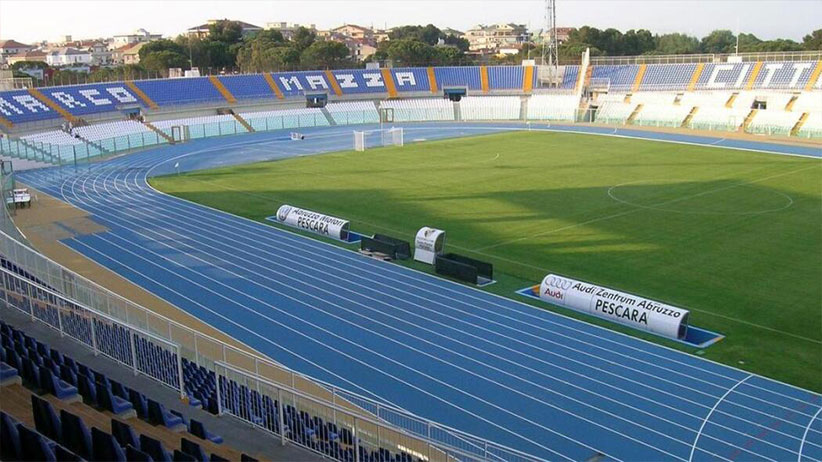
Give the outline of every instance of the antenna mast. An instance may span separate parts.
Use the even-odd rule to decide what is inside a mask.
[[[556,0],[545,0],[544,22],[545,26],[543,33],[542,50],[542,65],[546,66],[552,81],[558,75],[558,65],[559,61],[558,56],[557,24],[556,23]]]

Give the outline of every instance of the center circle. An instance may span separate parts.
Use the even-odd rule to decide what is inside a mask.
[[[783,192],[747,183],[707,184],[691,180],[653,179],[645,179],[622,183],[612,186],[607,191],[608,196],[617,202],[634,207],[671,213],[709,215],[752,215],[776,212],[793,206],[793,199]]]

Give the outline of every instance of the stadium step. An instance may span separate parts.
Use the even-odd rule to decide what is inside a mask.
[[[592,78],[593,66],[589,65],[586,69],[585,71],[584,80],[584,87],[587,87],[586,88],[590,86],[591,78]]]
[[[284,95],[277,85],[270,73],[267,72],[263,74],[264,78],[272,91],[278,99],[283,99]]]
[[[231,93],[222,83],[217,77],[217,76],[211,75],[207,78],[228,103],[234,104],[238,101],[236,99]]]
[[[10,129],[13,128],[13,123],[5,118],[1,116],[0,117],[0,126],[2,126],[6,128],[6,129]]]
[[[754,66],[750,74],[747,82],[744,90],[752,90],[754,85],[763,65],[763,61],[757,61]]]
[[[822,74],[822,61],[818,61],[810,77],[809,78],[807,83],[804,89],[806,91],[811,91],[815,86],[817,82]]]
[[[336,126],[337,124],[333,117],[329,112],[326,107],[321,107],[321,111],[326,118],[330,126]]]
[[[643,106],[643,104],[638,104],[626,121],[626,124],[633,124],[634,119],[637,117]]]
[[[691,77],[691,79],[687,88],[687,91],[693,91],[696,87],[698,81],[704,69],[705,65],[704,63],[698,63]]]
[[[809,112],[804,112],[800,118],[792,128],[790,132],[790,136],[797,136],[802,127],[809,116]]]
[[[792,111],[792,109],[799,96],[799,95],[794,94],[788,102],[785,107],[785,111]]]
[[[169,144],[174,144],[175,140],[170,136],[149,122],[144,120],[142,122],[145,126],[151,130],[168,141]]]
[[[100,153],[109,153],[113,152],[112,150],[104,147],[99,143],[90,140],[86,138],[79,134],[79,133],[64,129],[64,131],[75,138],[80,140],[87,144],[87,145],[92,146],[100,151]],[[79,118],[78,122],[82,122],[75,125],[77,126],[89,125],[88,123]]]
[[[683,121],[681,125],[681,127],[686,128],[689,126],[691,121],[694,116],[698,111],[698,106],[694,106],[686,117]]]
[[[634,92],[638,91],[643,79],[647,69],[647,64],[642,64],[639,68],[636,75],[632,86],[631,91]]]
[[[728,100],[726,101],[725,106],[727,108],[732,108],[733,106],[733,104],[738,96],[739,93],[732,93]]]
[[[758,111],[758,109],[752,109],[746,117],[743,123],[740,128],[740,131],[746,132],[748,129],[751,123]]]
[[[136,85],[133,81],[127,80],[125,83],[131,91],[135,94],[151,109],[158,109],[159,107],[151,98]]]
[[[231,115],[235,118],[236,121],[246,128],[246,130],[250,133],[252,133],[256,131],[247,121],[238,114],[233,111],[231,111]]]
[[[631,93],[627,93],[624,98],[623,102],[626,103],[630,103],[631,101]]]

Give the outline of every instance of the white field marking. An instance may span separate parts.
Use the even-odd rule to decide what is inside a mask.
[[[243,222],[257,226],[261,226],[259,222],[215,209],[211,207],[193,203],[189,201],[171,196],[154,188],[148,183],[147,179],[150,174],[159,164],[157,164],[147,170],[146,175],[143,179],[145,187],[160,195],[189,206],[209,209],[213,212],[232,216]],[[663,349],[681,354],[681,352],[670,347],[639,338],[620,332],[611,330],[604,327],[586,323],[585,324],[592,327],[596,330],[601,329],[612,334],[630,339],[634,341],[646,344],[653,347]],[[468,290],[481,292],[486,296],[495,297],[530,309],[544,311],[536,307],[505,297],[473,288],[468,287]],[[774,380],[767,377],[757,376],[765,381],[790,388],[795,389],[804,393],[808,393],[808,391],[795,386]],[[724,368],[740,372],[749,373],[735,367],[719,363],[710,359],[700,358],[704,362],[715,364]],[[817,343],[822,343],[822,341],[819,341],[774,329],[770,329],[765,326],[757,326],[780,333]],[[805,402],[791,396],[785,395],[776,391],[763,388],[753,385],[753,386],[769,393],[776,394],[800,402]],[[306,238],[288,230],[279,230],[280,232],[290,235],[299,240]],[[728,148],[738,150],[760,152],[771,154],[776,152],[734,148]],[[431,276],[413,269],[410,269],[410,273],[426,277]],[[383,263],[388,272],[394,272],[394,265]],[[744,321],[709,312],[707,313],[722,317],[739,322],[744,322]],[[696,367],[689,364],[684,363],[668,358],[664,358],[679,364],[683,364],[689,367]],[[565,319],[571,319],[566,316],[556,313],[550,313]],[[314,240],[314,242],[319,242],[323,246],[331,246],[331,244]],[[411,278],[430,285],[432,284],[422,279]],[[528,313],[523,312],[527,316],[542,319]],[[444,287],[445,291],[456,292],[448,287]],[[795,155],[799,157],[806,157],[819,158],[814,156]],[[582,132],[578,132],[582,134],[591,134],[596,135],[596,133]],[[217,148],[223,150],[228,146],[224,145]],[[574,131],[562,130],[561,132],[568,132],[575,133]],[[479,129],[486,131],[487,127],[481,127]],[[641,350],[656,356],[655,354],[649,351]],[[698,369],[714,374],[713,372],[697,368]],[[468,296],[480,300],[477,296]],[[335,250],[340,251],[338,247],[334,246]],[[510,308],[503,306],[504,309],[511,310]],[[633,138],[629,136],[623,136],[626,138]],[[695,144],[693,143],[681,143],[684,144]],[[782,153],[788,155],[793,155],[788,153]],[[456,127],[461,129],[466,127]],[[190,155],[191,153],[184,155]],[[517,310],[512,311],[519,312]]]
[[[643,209],[633,209],[631,210],[589,220],[584,222],[566,226],[522,237],[509,240],[486,246],[476,248],[475,251],[482,251],[517,242],[547,235],[553,234],[560,231],[571,229],[597,222],[603,221],[637,212]],[[738,187],[757,183],[784,176],[790,175],[821,166],[819,165],[812,165],[812,166],[757,179],[738,183],[708,190],[702,192],[665,201],[654,205],[656,207],[667,205],[695,198]]]
[[[182,200],[175,198],[155,189],[147,182],[147,178],[143,179],[146,187],[155,192],[161,195],[172,199],[182,204],[187,204],[189,208],[190,206],[196,209],[204,207],[218,213],[222,214],[231,215],[221,211],[212,208],[207,206],[203,206],[199,204],[193,204],[188,201]],[[622,335],[626,337],[633,338],[636,340],[639,340],[648,344],[652,344],[658,347],[661,346],[670,350],[670,348],[644,340],[635,338],[622,333],[616,332],[618,335]],[[802,401],[790,396],[784,395],[778,392],[772,390],[766,389],[761,389],[769,393],[772,393],[780,395],[792,400],[802,402]],[[249,220],[242,217],[238,217],[234,215],[235,218],[240,218],[242,222],[247,222],[252,224],[255,226],[260,226],[260,224],[252,220]],[[781,385],[785,385],[806,392],[806,391],[790,385],[764,378],[764,379]],[[303,239],[295,234],[289,231],[279,230],[293,236],[297,236],[297,239]],[[392,271],[393,265],[388,265],[387,267],[388,271]],[[499,298],[503,299],[509,302],[512,300],[500,296]],[[604,329],[610,332],[615,332],[599,326],[595,326],[598,328]],[[737,369],[726,365],[721,365],[724,367],[730,369]],[[538,309],[530,305],[523,304],[521,305],[528,306],[533,309]],[[713,361],[704,360],[715,364],[720,364]],[[690,367],[695,367],[684,363],[680,363],[686,365]],[[716,374],[708,370],[707,372],[714,374]],[[527,316],[532,317],[532,315],[526,314]],[[430,285],[431,284],[424,281],[423,282]],[[413,270],[411,271],[413,272],[420,273]],[[773,329],[769,329],[778,332],[780,332]],[[756,388],[760,388],[762,387],[754,386]],[[810,339],[808,340],[815,341],[814,339]],[[491,295],[496,297],[496,295],[492,294]],[[705,371],[704,369],[697,369]],[[488,292],[483,292],[486,294]],[[679,362],[674,360],[674,362]],[[755,399],[759,398],[753,397]],[[563,317],[565,316],[559,315]]]
[[[725,398],[735,389],[744,382],[754,375],[748,375],[726,391],[714,405],[706,416],[701,425],[691,448],[690,457],[689,455],[688,461],[691,462],[700,436],[702,432],[710,417],[714,411]]]
[[[143,260],[147,261],[153,265],[159,267],[165,271],[169,271],[168,270],[145,258],[127,249],[126,249],[119,245],[101,236],[96,236],[101,240],[105,241],[114,246],[119,248],[124,251],[132,254]],[[467,410],[460,408],[454,405],[449,402],[445,401],[440,398],[435,396],[430,393],[425,391],[426,390],[419,389],[420,391],[429,395],[452,406],[462,410],[470,415],[477,417],[481,420],[486,421],[490,423],[495,426],[499,427],[499,426],[485,419],[467,411]],[[547,428],[535,423],[531,422],[533,424],[540,427],[545,429],[562,437],[570,440],[590,450],[596,451],[596,449],[587,446],[582,443],[575,440],[569,437],[555,431]],[[565,457],[565,456],[541,445],[526,438],[520,435],[515,435],[521,438],[547,450],[561,456],[561,457]],[[174,264],[188,269],[191,271],[196,272],[195,270],[186,267],[174,261],[155,253],[156,252],[148,251],[153,253],[161,258],[166,260]],[[249,295],[240,293],[242,295],[257,301],[270,307],[276,309],[274,310],[281,311],[274,306],[269,304]],[[417,388],[389,374],[385,374],[384,372],[382,373],[413,388]],[[213,291],[205,287],[182,276],[179,276],[201,287],[210,292],[214,292]],[[361,361],[357,360],[349,355],[340,352],[336,350],[331,350],[348,357],[355,361],[363,363]],[[220,285],[225,285],[207,276],[200,274],[200,276],[210,280]],[[251,311],[264,318],[268,319],[268,317],[256,311],[252,310]],[[75,199],[79,201],[82,201],[78,195],[77,197],[76,191],[73,190]],[[352,343],[352,342],[336,335],[332,334],[333,335],[348,343]],[[362,363],[368,367],[370,367],[382,372],[381,370],[367,364]],[[127,265],[124,265],[132,270],[138,274],[142,274]],[[120,240],[126,240],[121,237],[116,235],[111,235]],[[104,255],[107,258],[115,261],[119,261],[110,256]],[[371,351],[360,345],[354,344],[354,345],[366,350]],[[193,258],[198,258],[191,254],[187,253],[186,254]],[[316,342],[316,340],[303,334],[299,334],[310,338]],[[502,408],[503,412],[511,414],[510,412],[503,409]],[[237,290],[229,286],[225,286],[235,291]],[[383,357],[383,355],[376,353],[372,351],[376,355]],[[311,325],[319,329],[324,330],[324,329],[318,327],[318,326]],[[136,231],[132,231],[136,234],[143,234]],[[392,362],[396,362],[389,358],[385,358]],[[83,243],[77,242],[87,247],[89,247]],[[415,370],[407,366],[402,366],[413,370]],[[391,402],[382,398],[380,398],[389,403]],[[475,397],[475,399],[482,401],[481,399]],[[489,404],[495,407],[499,407],[492,404]],[[86,190],[84,187],[83,189],[84,193]],[[228,298],[221,296],[222,298],[226,298],[228,301]],[[93,206],[91,208],[99,208]],[[95,252],[100,253],[99,250]],[[432,378],[432,380],[439,381]],[[242,276],[238,276],[244,279]],[[476,437],[472,436],[473,438],[478,438]],[[104,221],[109,221],[108,219]],[[288,314],[287,312],[283,314]],[[473,396],[472,394],[468,396]],[[88,205],[88,203],[85,204]],[[240,303],[234,303],[239,304]],[[302,321],[307,322],[308,321]],[[135,178],[136,180],[136,175]],[[163,245],[165,244],[160,244]],[[420,374],[423,375],[425,374]],[[519,416],[514,416],[517,417]],[[580,418],[582,417],[577,417]]]
[[[620,203],[635,207],[672,213],[706,215],[757,215],[778,212],[786,209],[792,206],[794,202],[793,198],[783,192],[775,190],[770,191],[777,194],[787,199],[786,204],[777,208],[754,211],[733,212],[733,211],[724,212],[716,211],[691,211],[663,208],[656,205],[645,205],[639,204],[619,198],[613,192],[614,190],[624,186],[641,183],[649,184],[655,181],[666,181],[664,180],[649,180],[645,179],[622,183],[612,186],[608,189],[607,193],[610,198]]]
[[[159,191],[157,191],[149,185],[144,177],[144,182],[146,183],[146,187],[164,196],[168,196],[168,195]],[[782,385],[786,385],[793,388],[797,388],[790,385],[789,385],[771,380],[766,378],[763,379],[776,383],[780,383]],[[238,218],[240,218],[255,224],[255,225],[259,225],[259,223],[254,222],[250,220],[245,219],[241,217]],[[772,393],[781,394],[772,390],[762,389],[770,393]],[[650,344],[652,344],[652,342],[645,341],[645,340],[633,338],[637,340]],[[624,335],[627,337],[631,338],[630,336],[617,332],[618,335]],[[658,347],[661,346],[664,348],[669,348],[661,345],[656,344],[654,344]],[[735,369],[735,368],[724,365],[724,367],[726,367],[730,369]],[[796,400],[796,398],[785,396],[790,399]],[[711,362],[718,364],[713,361],[706,360],[706,361]],[[182,203],[186,203],[188,201],[181,201]],[[294,233],[286,232],[288,234],[292,234]],[[601,328],[603,327],[597,326],[594,327]],[[505,300],[510,301],[510,298]],[[524,305],[527,306],[531,306],[529,305]],[[209,208],[211,207],[207,207],[205,208]],[[492,294],[492,296],[496,296],[494,295]],[[608,332],[612,332],[614,331],[610,331]],[[676,362],[678,361],[673,361]],[[806,390],[801,390],[804,391]]]
[[[141,188],[137,190],[137,194],[133,192],[136,190],[132,190],[128,182],[121,179],[121,181],[131,194],[123,194],[120,190],[117,184],[117,179],[111,180],[119,195],[128,198],[120,200],[121,202],[132,203],[136,203],[140,201],[142,194]],[[538,374],[546,376],[563,383],[590,393],[590,391],[586,390],[581,387],[574,386],[574,385],[557,378],[533,369],[519,365],[519,366],[532,371]],[[635,395],[638,397],[646,400],[652,403],[660,405],[664,407],[668,407],[673,410],[695,418],[695,419],[700,420],[701,418],[683,411],[664,404],[645,398]],[[164,214],[155,213],[153,217],[148,219],[140,220],[150,224],[150,220],[158,220],[162,216],[172,221],[180,221],[180,223],[184,223],[182,221],[176,220],[172,217]],[[394,316],[388,315],[388,316],[399,320],[413,326],[418,327],[433,333],[435,335],[443,337],[445,336],[437,332],[435,332],[405,320],[401,318],[397,318]],[[752,437],[755,439],[759,440],[759,439],[752,435],[724,426],[720,424],[719,426],[727,429],[736,433],[746,436]],[[672,424],[683,428],[690,431],[696,431],[694,430],[666,419],[651,415],[654,417]],[[760,440],[760,441],[764,443],[789,452],[796,453],[793,450],[779,446],[764,440]],[[641,412],[652,415],[646,411],[642,410],[618,401],[612,400],[613,401],[620,405],[626,406],[630,408],[636,409]],[[264,270],[270,270],[270,269],[257,264],[249,260],[243,259],[239,260],[249,263],[254,266],[256,266]],[[209,245],[203,244],[207,247],[221,253],[225,253],[225,251]],[[368,310],[372,310],[372,309],[354,300],[349,299],[345,298],[355,304],[359,304]],[[455,341],[455,342],[477,350],[482,351],[472,345],[465,344],[464,342]],[[504,361],[513,363],[514,362],[506,358],[498,357],[500,356],[489,353],[487,353],[498,358]],[[276,274],[287,278],[294,279],[283,273],[276,271]],[[739,419],[752,424],[756,426],[764,427],[763,425],[753,422],[746,421],[743,419]],[[187,244],[182,243],[186,247],[191,248],[201,253],[201,249],[196,249]],[[190,240],[190,238],[186,236],[179,234],[175,232],[174,234],[182,237],[187,240]],[[264,277],[264,279],[277,283],[278,281],[268,277]],[[613,387],[612,385],[597,381],[594,378],[593,380],[606,386]],[[573,371],[566,370],[572,374],[581,375],[579,376],[583,377],[583,375]],[[517,376],[512,374],[508,374],[526,382],[531,383]],[[395,329],[390,326],[386,326],[391,329],[396,330],[401,333],[405,333],[399,329]],[[314,285],[310,285],[318,290],[323,291],[320,287]],[[297,271],[298,273],[311,278],[311,276],[307,274]],[[355,293],[361,295],[357,292],[351,291],[351,289],[345,288],[346,291]],[[219,259],[220,260],[230,264],[235,265],[227,260]],[[437,322],[432,321],[438,324],[442,325],[447,328],[453,328]],[[468,334],[481,340],[482,341],[488,341],[479,337]],[[439,348],[445,348],[441,345],[431,343]],[[105,183],[109,181],[108,176],[102,181]],[[386,303],[375,299],[372,299],[378,303]],[[786,436],[793,438],[798,440],[798,438],[786,434]],[[693,403],[706,408],[708,407],[698,403]],[[488,342],[501,347],[506,348],[493,342]],[[212,239],[207,240],[219,243],[219,241]],[[466,357],[468,359],[477,362],[474,358]],[[545,388],[533,383],[531,384],[541,388]],[[132,198],[137,198],[137,202],[133,201]],[[711,454],[717,457],[722,457],[715,454]],[[135,181],[135,186],[140,187]],[[319,300],[323,303],[327,303],[323,300]],[[355,312],[354,314],[361,316],[363,316]],[[727,442],[716,440],[726,444]],[[145,214],[140,215],[145,215],[151,217],[151,215]],[[269,290],[274,290],[270,288],[264,287]],[[420,306],[421,309],[427,309],[424,307]],[[311,296],[311,294],[306,293],[307,296]],[[106,184],[106,191],[109,191]],[[162,207],[161,207],[156,210],[162,210]],[[730,415],[736,419],[738,417]],[[453,341],[450,337],[446,337],[447,338]],[[499,372],[508,373],[505,371],[501,371]],[[244,253],[248,254],[248,252],[242,251]],[[372,297],[364,296],[367,298],[371,298]],[[183,243],[177,240],[174,241]],[[367,289],[363,286],[360,286],[365,289]],[[586,405],[586,402],[581,404]],[[716,438],[710,437],[714,440]],[[299,266],[305,266],[304,264]],[[381,312],[377,310],[373,311]],[[414,316],[422,317],[418,315]],[[410,313],[413,315],[415,313]],[[459,354],[461,356],[465,356],[460,354]],[[537,358],[533,358],[537,360]],[[136,173],[135,178],[136,180]],[[404,310],[401,311],[405,312]],[[639,384],[638,382],[635,383]]]
[[[136,184],[136,182],[135,182],[135,186],[139,186],[138,187],[141,185]],[[135,179],[136,181],[136,173],[135,175]]]
[[[805,430],[799,447],[798,454],[797,462],[802,462],[802,455],[805,442],[809,431],[813,423],[819,416],[822,411],[822,406],[816,412],[809,422]]]
[[[616,332],[602,327],[601,326],[591,325],[596,329],[602,329],[618,336],[623,336],[632,340],[645,343],[649,345],[652,345],[657,348],[667,349],[671,351],[678,351],[669,347],[651,342],[646,340],[637,338],[620,332]],[[179,198],[174,198],[166,194],[151,187],[151,186],[144,177],[145,186],[150,189],[163,196],[165,196],[183,203],[187,203],[197,207],[204,207],[216,212],[218,211],[210,207],[192,204],[188,201],[177,199]],[[763,377],[760,376],[763,380],[784,386],[796,389],[803,392],[807,392],[807,391],[794,386]],[[489,294],[493,297],[498,297],[509,302],[517,303],[519,305],[526,306],[532,309],[539,309],[530,305],[519,302],[493,294]],[[731,370],[739,370],[731,366],[720,364],[714,361],[703,359],[701,360],[718,365]],[[234,215],[236,218],[240,218],[243,221],[259,226],[259,223]],[[229,145],[221,145],[223,146],[213,147],[209,150],[224,150]],[[301,237],[289,231],[280,230],[280,231],[293,236],[299,239]],[[781,395],[781,393],[772,390],[762,389],[768,392]],[[392,270],[392,265],[387,265],[386,268],[390,273]],[[803,402],[796,398],[784,395],[787,398]],[[423,273],[413,270],[410,272],[422,275]],[[568,318],[560,314],[552,313],[563,318]],[[680,363],[690,367],[695,367],[688,364]],[[535,316],[526,313],[526,316],[533,317]],[[487,127],[482,127],[481,130],[487,130]],[[773,153],[769,151],[758,151],[760,152]],[[568,130],[562,130],[562,132],[572,132]],[[593,133],[581,132],[584,134],[595,134]],[[446,291],[454,291],[450,289],[445,288]],[[677,360],[671,360],[675,363],[679,363]],[[511,308],[504,307],[507,311]],[[482,292],[487,296],[488,292]],[[468,290],[474,290],[476,289],[470,288]],[[812,338],[808,340],[815,341]],[[710,370],[706,372],[713,373]],[[153,166],[149,171],[153,170]],[[653,355],[655,353],[648,352]],[[658,141],[665,141],[663,140],[655,140]],[[328,245],[327,243],[320,243]]]
[[[138,187],[138,191],[140,194],[134,194],[133,197],[136,197],[138,202],[141,200],[145,201],[146,199],[146,197],[144,195],[141,199],[140,195],[141,193],[142,195],[142,187],[139,185],[135,183],[136,184],[134,185]],[[745,422],[749,423],[753,425],[761,426],[760,424],[753,422],[748,421],[744,419],[740,419],[740,418],[736,416],[730,415],[732,417],[736,419],[741,420]],[[498,332],[493,332],[494,334],[506,337],[505,335]],[[159,208],[163,209],[168,208],[164,205],[158,205]],[[799,426],[792,422],[788,421],[784,421],[789,424]],[[775,417],[768,414],[763,414],[772,418],[776,418]],[[174,219],[170,214],[169,217],[171,220],[175,220]],[[267,254],[276,256],[276,255],[266,252]],[[746,406],[737,405],[735,402],[734,404],[738,406],[744,407]],[[623,365],[617,365],[620,367],[626,367]],[[786,436],[794,438],[793,437],[792,435],[787,435]],[[701,392],[697,390],[692,390],[697,392],[701,393]],[[758,412],[760,412],[753,409],[751,409],[753,411]],[[131,199],[128,201],[133,202],[135,202]],[[378,282],[377,282],[378,284],[382,285],[384,285]],[[425,307],[421,307],[421,308],[425,309]],[[352,266],[352,268],[356,270],[356,268],[353,268]],[[202,220],[201,223],[204,223]],[[699,404],[697,403],[697,405],[701,405]],[[743,394],[744,396],[744,393],[740,393]],[[131,189],[130,186],[129,189]],[[507,327],[509,326],[504,326]],[[517,352],[520,353],[522,352]],[[781,420],[783,419],[778,419]]]
[[[362,364],[368,368],[372,369],[387,377],[430,396],[435,399],[466,413],[526,441],[564,458],[568,458],[560,453],[492,422],[482,417],[472,413],[462,408],[427,391],[406,382],[400,379],[393,374],[389,374],[374,366],[345,353],[331,348],[326,344],[293,328],[279,322],[254,310],[249,310],[264,318],[314,342],[327,348],[337,354],[347,357],[351,360]],[[596,452],[597,450],[547,427],[542,426],[526,420],[521,417],[480,398],[472,395],[442,382],[434,377],[420,373],[423,376],[435,382],[442,383],[444,386],[453,388],[456,390],[490,406],[495,407],[508,414],[544,429],[588,449]],[[96,238],[106,242],[115,247],[165,271],[167,270],[155,262],[144,257],[144,256],[131,251],[97,234]],[[238,306],[242,306],[242,304],[218,293],[205,286],[183,276],[176,274],[177,277],[187,280],[190,283],[196,285],[220,298],[222,298]],[[305,321],[306,320],[299,320],[305,323],[332,336],[365,350],[367,349],[316,325]],[[224,286],[231,290],[239,293],[243,296],[249,298],[269,307],[283,314],[293,317],[296,317],[281,310],[267,303],[247,294],[242,294],[235,289],[228,286]],[[146,251],[161,259],[166,260],[182,268],[192,271],[191,269],[152,251]],[[404,368],[413,369],[409,366],[403,364],[372,351],[372,354],[383,358]],[[138,274],[141,274],[120,260],[108,257]],[[217,285],[226,285],[207,276],[199,275],[202,277],[209,280]],[[86,245],[78,241],[78,243],[87,247]],[[111,236],[122,239],[115,235]],[[390,403],[389,399],[385,401]]]
[[[410,346],[403,344],[378,332],[374,332],[375,334],[380,336],[391,342],[393,342],[401,346],[427,356],[431,357],[431,359],[437,360],[454,368],[476,376],[482,379],[486,380],[503,388],[506,388],[517,394],[520,394],[527,398],[529,398],[542,404],[557,409],[558,411],[566,413],[578,419],[587,421],[595,425],[600,425],[593,421],[591,421],[582,416],[572,413],[562,408],[540,400],[503,384],[480,375],[454,364]],[[560,395],[570,400],[579,402],[581,404],[590,407],[596,411],[599,411],[612,416],[612,417],[623,420],[636,426],[654,432],[685,445],[689,444],[685,442],[664,434],[630,421],[614,414],[595,408],[589,404],[564,395]],[[258,286],[268,291],[280,294],[282,297],[291,298],[294,302],[304,304],[306,303],[297,298],[293,297],[269,287],[264,286],[256,282],[251,280],[240,274],[224,268],[222,269],[236,277]],[[196,249],[175,239],[170,239],[166,238],[163,242],[155,241],[162,246],[178,251],[182,251],[183,254],[209,265],[213,264],[198,257],[193,253],[174,246],[169,245],[164,242],[171,241],[177,242],[188,248],[191,248],[199,252],[199,249]],[[629,439],[646,446],[656,451],[661,452],[673,457],[678,457],[659,448],[650,445],[641,440],[637,440],[629,436],[622,435],[624,438]],[[321,309],[319,310],[330,316],[336,318],[345,323],[351,324],[353,327],[365,330],[365,328],[357,325],[344,318],[337,316],[330,312]],[[485,366],[505,374],[513,376],[527,383],[530,383],[535,386],[539,386],[536,384],[515,376],[499,369],[488,366]],[[179,266],[183,266],[150,250],[146,250],[149,252],[159,256]],[[354,344],[365,350],[381,356],[383,356],[361,345]],[[150,237],[138,231],[131,231],[148,239],[152,240]],[[237,265],[221,258],[215,257],[217,260],[237,266]],[[481,364],[481,362],[458,353],[454,353],[456,354]],[[422,372],[412,368],[409,369],[421,375],[428,376]],[[295,288],[299,292],[301,292],[307,296],[311,296],[313,295]],[[542,428],[547,428],[532,421],[531,424]],[[368,308],[352,299],[346,299],[354,303],[359,304],[365,308]],[[337,305],[337,308],[347,311],[350,311],[342,306]],[[200,276],[208,279],[212,279],[210,277],[200,273]],[[227,285],[226,287],[237,292],[237,289]],[[431,342],[427,342],[440,348],[445,348]],[[277,274],[289,278],[287,275],[277,272]],[[353,315],[354,314],[365,317],[361,314],[351,311]],[[315,286],[311,286],[317,289],[322,291],[321,287]],[[328,303],[328,301],[314,297],[319,299],[323,303]],[[633,407],[623,403],[618,403],[627,407]],[[372,321],[376,323],[388,326],[378,321]],[[605,430],[616,431],[603,426]],[[263,278],[274,282],[273,279],[265,277]],[[89,197],[89,199],[97,203],[100,203],[94,200]],[[246,295],[252,299],[257,300],[256,298]],[[113,236],[119,239],[124,239],[118,236]],[[306,306],[309,308],[317,309],[308,305]],[[394,328],[399,332],[403,333],[401,330]],[[713,453],[712,456],[721,457]],[[109,242],[109,241],[101,237],[99,238]],[[111,244],[120,247],[116,244],[111,242]],[[307,324],[314,325],[304,320]],[[473,397],[473,395],[463,392],[466,394]],[[741,449],[745,452],[745,448],[738,448]],[[226,284],[219,283],[219,281],[215,281],[222,285]],[[565,436],[566,439],[572,439],[566,436]],[[549,390],[543,387],[542,387],[544,390]],[[446,386],[451,387],[450,385],[446,384]],[[481,398],[475,397],[476,400]],[[75,197],[79,200],[78,196]],[[557,434],[564,436],[558,433]]]

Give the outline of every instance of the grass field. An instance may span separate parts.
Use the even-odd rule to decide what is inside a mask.
[[[499,282],[486,290],[546,307],[513,294],[513,290],[537,283],[550,271],[623,290],[691,309],[691,324],[724,333],[727,339],[696,354],[810,389],[822,392],[822,164],[819,160],[658,142],[569,134],[519,132],[414,144],[403,147],[319,155],[152,179],[152,185],[165,192],[257,220],[273,215],[282,202],[350,219],[353,231],[386,233],[412,241],[417,229],[425,225],[448,230],[447,249],[492,262]],[[687,347],[586,317],[583,319],[682,349]],[[567,315],[581,317],[565,309],[549,308]],[[415,263],[404,263],[419,269],[431,270]]]

